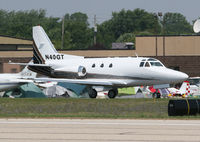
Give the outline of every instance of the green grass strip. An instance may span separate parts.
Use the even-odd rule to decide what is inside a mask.
[[[0,100],[0,117],[3,118],[112,118],[119,119],[117,118],[128,119],[142,118],[145,119],[198,119],[200,118],[199,114],[198,116],[171,117],[169,117],[167,111],[168,103],[168,99],[154,99],[156,100],[150,99],[69,99],[59,98],[44,99],[46,98],[40,99],[27,99],[23,98],[18,99],[2,98]]]

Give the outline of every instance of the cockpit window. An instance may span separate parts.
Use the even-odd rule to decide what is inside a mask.
[[[144,66],[144,62],[141,62],[140,65],[140,67],[143,67]]]
[[[149,57],[148,61],[158,61],[156,59],[150,58]]]
[[[159,62],[150,62],[151,66],[162,67],[164,66]]]
[[[150,67],[150,66],[149,62],[146,62],[145,65],[145,67]]]
[[[142,59],[141,63],[140,61],[139,67],[164,67],[164,66],[159,60],[152,58],[148,58],[150,59]]]

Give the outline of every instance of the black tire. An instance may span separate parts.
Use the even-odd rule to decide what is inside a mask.
[[[112,99],[116,97],[118,93],[117,89],[111,89],[113,90],[109,90],[108,95],[108,97]]]
[[[161,98],[161,94],[159,93],[158,92],[156,98]]]
[[[97,96],[97,91],[95,89],[91,89],[88,93],[90,98],[96,98]]]
[[[66,91],[62,96],[66,98],[69,98],[70,97],[68,93]]]

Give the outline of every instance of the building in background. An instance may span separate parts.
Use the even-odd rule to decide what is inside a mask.
[[[32,48],[33,44],[32,40],[29,40],[12,37],[6,36],[0,36],[0,72],[9,73],[13,73],[20,72],[23,67],[21,67],[18,65],[14,65],[6,64],[10,61],[23,62],[28,62],[28,61],[32,55]]]

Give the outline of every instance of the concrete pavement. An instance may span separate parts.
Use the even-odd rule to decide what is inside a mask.
[[[55,142],[62,142],[66,141],[79,142],[110,142],[108,141],[123,142],[161,142],[199,142],[200,140],[200,120],[136,120],[108,119],[52,119],[0,119],[0,141],[5,142]]]

